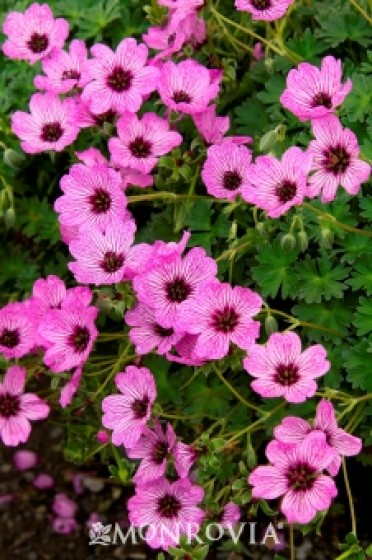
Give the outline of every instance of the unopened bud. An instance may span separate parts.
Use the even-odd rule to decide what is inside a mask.
[[[281,244],[282,248],[286,251],[292,251],[296,246],[296,239],[294,235],[290,233],[284,235],[281,239]]]
[[[273,317],[270,313],[265,319],[264,325],[266,334],[269,336],[274,333],[278,331],[278,325],[277,321],[274,316]]]
[[[306,231],[302,230],[299,232],[298,233],[298,244],[299,246],[301,251],[306,251],[306,250],[308,247],[308,237]]]
[[[15,217],[16,219],[15,211],[13,207],[11,207],[7,209],[4,214],[4,221],[7,228],[9,229],[13,227],[15,223]]]
[[[4,163],[10,167],[14,169],[19,169],[25,159],[25,156],[21,153],[15,151],[15,150],[7,148],[4,153],[3,156]]]
[[[333,244],[334,238],[334,234],[330,229],[326,228],[322,228],[321,231],[320,242],[322,247],[327,248],[331,248]]]
[[[262,236],[265,235],[266,231],[266,227],[265,222],[257,221],[259,222],[256,222],[255,226],[257,230]]]
[[[277,134],[275,130],[271,130],[269,131],[263,135],[260,141],[259,146],[260,151],[267,152],[276,144],[278,139]]]

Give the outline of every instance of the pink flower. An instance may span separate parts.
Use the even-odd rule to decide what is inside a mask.
[[[338,493],[333,479],[321,473],[329,464],[333,457],[333,453],[326,443],[326,436],[320,432],[313,432],[304,441],[295,447],[273,440],[267,445],[266,455],[272,466],[259,466],[249,476],[248,481],[253,487],[253,498],[274,499],[284,495],[281,505],[281,510],[289,523],[298,523],[305,524],[311,521],[319,511],[323,511],[329,508],[332,500]]]
[[[64,518],[69,518],[73,517],[76,513],[77,509],[77,504],[66,495],[67,494],[59,493],[55,495],[54,500],[52,507],[54,513],[58,516]]]
[[[99,443],[104,444],[108,443],[109,441],[109,435],[107,431],[105,430],[99,430],[96,435],[96,438]]]
[[[133,281],[133,286],[139,300],[154,309],[154,314],[157,321],[163,328],[174,328],[177,321],[179,309],[181,303],[194,297],[203,283],[214,278],[217,272],[217,266],[214,260],[206,255],[205,249],[194,248],[184,257],[176,257],[170,262],[155,268],[144,274],[136,276]]]
[[[300,403],[314,396],[317,386],[315,379],[323,375],[329,370],[330,364],[326,357],[326,349],[321,345],[314,345],[302,352],[301,347],[301,340],[298,335],[292,332],[275,333],[270,336],[265,346],[257,345],[250,348],[248,357],[243,360],[244,367],[249,374],[257,378],[251,384],[254,391],[266,398],[284,397],[288,402]]]
[[[249,188],[251,157],[251,152],[244,146],[240,146],[230,143],[224,143],[221,145],[214,145],[209,148],[207,154],[207,158],[204,164],[201,175],[208,192],[212,196],[229,200],[234,200],[245,188]]]
[[[192,59],[188,59],[177,64],[169,61],[164,64],[161,70],[158,89],[161,99],[166,106],[175,111],[188,114],[196,114],[204,111],[207,107],[210,101],[218,95],[220,82],[222,77],[222,72],[218,71],[209,70],[204,66]]]
[[[182,337],[176,344],[175,342],[174,348],[178,355],[171,354],[169,351],[166,355],[166,358],[170,361],[190,366],[200,366],[204,364],[206,360],[197,356],[195,351],[196,345],[198,341],[198,335],[186,333]]]
[[[39,460],[37,454],[32,451],[28,450],[19,450],[14,453],[13,458],[13,463],[16,469],[20,471],[28,470],[34,468],[37,464]],[[1,396],[0,399],[1,401]]]
[[[39,333],[45,341],[47,346],[44,358],[44,362],[53,372],[62,372],[84,364],[90,353],[98,333],[94,323],[98,313],[98,308],[91,306],[83,306],[78,299],[66,305],[60,309],[54,309],[49,311],[41,322],[38,329]]]
[[[312,427],[308,422],[301,418],[292,416],[285,417],[279,426],[274,429],[275,438],[283,443],[296,445],[303,442],[304,440],[312,430],[317,430],[325,433],[327,445],[334,450],[334,457],[332,461],[328,466],[327,469],[331,476],[336,476],[340,468],[342,456],[351,456],[358,455],[362,448],[362,440],[350,434],[338,427],[332,402],[322,399],[318,405],[316,415]]]
[[[127,214],[126,209],[126,198],[122,189],[122,180],[119,173],[103,165],[93,165],[89,167],[81,164],[76,164],[71,167],[69,174],[63,176],[60,183],[64,194],[55,201],[54,209],[60,213],[59,220],[63,225],[85,227],[96,226],[100,228],[105,228],[114,220],[124,220]]]
[[[168,457],[174,446],[176,441],[176,436],[172,427],[168,422],[165,434],[158,420],[154,422],[154,431],[146,427],[137,443],[134,447],[127,450],[127,456],[132,459],[142,459],[139,467],[133,479],[135,483],[141,485],[153,480],[161,478],[164,474],[166,470]]]
[[[134,220],[129,220],[124,222],[112,220],[110,224],[105,228],[104,232],[97,227],[91,226],[89,229],[81,230],[77,238],[72,241],[69,246],[70,252],[77,260],[68,264],[69,268],[73,273],[77,281],[81,283],[91,283],[96,285],[107,284],[114,284],[122,281],[126,273],[126,267],[130,265],[131,259],[131,246],[133,242],[136,227]]]
[[[231,342],[243,349],[248,349],[252,346],[259,335],[260,323],[251,318],[261,310],[262,302],[260,296],[249,289],[237,286],[233,288],[230,284],[213,281],[201,287],[196,297],[180,305],[176,324],[179,329],[198,336],[194,351],[197,357],[204,359],[222,359],[229,351]]]
[[[11,303],[0,309],[0,351],[6,359],[18,358],[23,356],[30,352],[35,343],[35,335],[33,322],[29,302]]]
[[[177,442],[175,446],[173,451],[174,461],[174,465],[178,475],[181,478],[186,478],[189,474],[190,470],[195,462],[197,461],[199,454],[196,448],[191,445],[186,444],[182,442]]]
[[[32,483],[35,488],[42,490],[51,488],[54,486],[54,482],[53,478],[49,475],[44,473],[41,473],[37,475],[37,476],[33,481]]]
[[[75,111],[77,127],[81,128],[98,127],[104,130],[105,123],[113,124],[114,125],[116,121],[118,116],[117,112],[111,109],[107,111],[100,113],[95,114],[90,110],[87,102],[82,99],[81,95],[76,95],[74,98],[76,102],[76,113]],[[90,148],[86,151],[92,150],[99,151],[94,148]]]
[[[69,53],[59,48],[54,48],[48,57],[43,60],[42,65],[43,72],[47,75],[39,75],[34,78],[34,84],[36,88],[58,94],[64,94],[76,87],[80,88],[84,87],[89,79],[84,71],[84,67],[87,61],[87,49],[84,41],[78,40],[73,40],[70,45],[70,49]]]
[[[109,141],[109,149],[112,161],[114,165],[126,168],[130,168],[145,174],[151,172],[157,163],[160,156],[164,155],[182,143],[182,136],[177,132],[170,130],[168,121],[158,116],[154,113],[146,113],[140,121],[136,115],[125,114],[120,118],[117,124],[117,129],[119,138],[111,138]]]
[[[41,399],[37,395],[30,393],[24,393],[26,378],[26,370],[18,366],[13,366],[8,368],[3,380],[0,384],[0,436],[6,446],[16,446],[20,443],[26,442],[29,437],[31,430],[30,420],[37,420],[46,418],[49,413],[49,406]]]
[[[257,20],[271,21],[279,19],[284,15],[288,8],[295,0],[235,0],[235,6],[238,10],[251,13],[252,19]]]
[[[65,408],[70,405],[74,396],[79,388],[83,372],[82,367],[77,367],[74,372],[70,379],[61,390],[59,402],[62,408]]]
[[[86,166],[90,167],[98,165],[100,166],[104,166],[108,165],[108,161],[98,149],[92,147],[80,152],[75,152],[76,157]]]
[[[54,517],[52,521],[52,527],[54,531],[59,534],[65,535],[73,533],[77,529],[78,525],[77,521],[73,518],[59,517]]]
[[[7,15],[3,25],[3,33],[8,36],[8,40],[4,43],[2,48],[5,55],[12,59],[21,60],[27,60],[32,64],[46,57],[54,47],[62,48],[69,33],[69,29],[68,22],[64,19],[59,18],[55,20],[52,12],[50,8],[47,4],[41,4],[34,3],[26,9],[24,13],[13,11]]]
[[[358,193],[362,183],[368,180],[371,169],[369,164],[357,158],[360,152],[356,136],[351,130],[343,127],[336,116],[330,115],[312,122],[312,128],[315,139],[309,143],[308,152],[313,158],[312,174],[309,178],[308,185],[308,196],[314,197],[321,193],[321,202],[326,203],[334,201],[339,184],[343,187],[349,195],[354,195]]]
[[[137,527],[150,526],[145,535],[145,540],[150,547],[167,549],[172,546],[178,546],[180,535],[187,535],[193,539],[196,535],[205,516],[204,511],[196,506],[203,500],[204,492],[200,486],[192,485],[188,479],[180,479],[172,484],[164,478],[136,487],[136,495],[129,499],[128,506],[130,523]]]
[[[269,155],[260,156],[256,158],[255,163],[250,166],[249,173],[249,184],[243,185],[242,190],[243,199],[252,204],[253,204],[266,211],[269,217],[276,218],[287,212],[291,207],[300,205],[307,194],[307,174],[309,173],[312,163],[312,157],[309,153],[303,152],[299,147],[290,147],[283,155],[280,161],[273,156]]]
[[[134,38],[126,38],[120,42],[115,52],[105,45],[96,43],[91,49],[94,59],[90,60],[87,67],[92,80],[84,89],[82,96],[83,101],[87,102],[91,111],[95,114],[100,114],[112,109],[120,113],[127,111],[133,113],[139,109],[145,96],[153,92],[157,87],[159,72],[155,67],[146,66],[148,53],[146,45],[137,43]]]
[[[228,116],[217,116],[216,111],[216,105],[212,104],[203,111],[192,116],[195,125],[201,135],[208,144],[218,144],[222,142],[223,138],[230,126],[230,120]]]
[[[129,186],[134,186],[140,188],[144,188],[152,186],[154,182],[152,175],[145,174],[133,169],[129,168],[122,168],[120,170],[123,182],[123,188],[125,189]]]
[[[253,49],[253,53],[252,53],[255,60],[257,60],[257,61],[261,59],[265,56],[265,51],[263,46],[261,42],[256,42],[254,45]]]
[[[50,93],[35,93],[31,98],[29,106],[31,114],[21,111],[17,111],[11,116],[12,130],[21,140],[21,147],[25,152],[33,154],[48,150],[53,150],[60,152],[67,146],[74,142],[79,132],[79,128],[76,124],[75,119],[75,112],[76,108],[74,99],[68,99],[60,100],[56,94]]]
[[[175,332],[172,327],[167,329],[158,324],[155,318],[154,310],[139,302],[135,307],[127,312],[125,316],[125,323],[132,327],[129,332],[129,338],[136,348],[136,353],[140,355],[149,353],[155,349],[158,354],[162,355],[167,353],[175,343],[181,339],[183,333]]]
[[[102,422],[103,426],[113,430],[112,439],[112,443],[117,446],[123,445],[128,449],[135,447],[139,440],[151,415],[151,407],[155,400],[156,396],[156,388],[153,376],[148,368],[138,368],[135,366],[128,366],[123,373],[116,374],[115,381],[116,385],[122,394],[118,395],[111,395],[102,400],[102,406],[103,413]]]
[[[347,94],[351,91],[352,83],[350,79],[346,80],[345,84],[341,84],[342,71],[341,60],[337,60],[332,56],[327,56],[322,60],[321,69],[318,68],[306,62],[299,64],[298,69],[292,69],[287,76],[287,86],[280,98],[282,105],[297,116],[302,121],[323,117],[332,112],[342,103]]]
[[[228,529],[230,527],[238,523],[241,517],[241,512],[239,506],[238,506],[232,502],[228,502],[223,509],[221,520],[220,519],[221,526]]]

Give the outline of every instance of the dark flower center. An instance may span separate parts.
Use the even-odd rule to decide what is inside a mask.
[[[140,419],[144,418],[147,414],[148,410],[149,400],[148,396],[146,396],[142,399],[135,399],[132,404],[131,407],[133,412],[136,419]]]
[[[154,331],[158,336],[166,338],[167,337],[172,336],[174,332],[173,328],[165,328],[158,324],[155,324],[154,327]]]
[[[168,454],[168,446],[166,442],[160,442],[160,441],[153,447],[151,456],[152,460],[155,464],[161,464],[167,456]]]
[[[175,302],[179,303],[187,299],[187,298],[193,291],[190,285],[181,277],[176,277],[174,280],[166,284],[166,293],[168,298],[171,302]]]
[[[107,84],[112,90],[116,92],[121,93],[128,90],[131,86],[133,77],[132,73],[128,70],[123,69],[123,68],[118,66],[114,68],[110,75],[107,78]]]
[[[101,267],[105,272],[110,273],[114,273],[118,271],[123,265],[124,261],[124,255],[116,253],[112,251],[105,252],[105,254],[101,263]]]
[[[181,504],[177,498],[169,494],[167,494],[158,500],[158,505],[157,512],[163,517],[170,519],[176,517],[181,509]]]
[[[332,107],[332,102],[331,98],[328,94],[321,92],[320,92],[313,97],[312,102],[312,107],[323,106],[327,108],[327,109],[331,109]]]
[[[32,52],[36,54],[44,52],[47,49],[49,42],[48,38],[46,34],[39,34],[35,32],[31,36],[27,43],[27,45]]]
[[[0,394],[0,417],[7,418],[14,416],[16,416],[20,409],[20,404],[18,396],[10,395],[8,392],[4,394]]]
[[[8,348],[13,348],[17,346],[20,342],[20,338],[19,331],[16,329],[12,330],[8,329],[5,328],[2,332],[0,336],[0,345],[4,346]]]
[[[346,171],[349,166],[350,162],[350,156],[343,146],[338,145],[327,150],[323,154],[324,156],[323,165],[327,171],[337,175]]]
[[[227,305],[221,310],[215,311],[212,318],[212,326],[216,331],[226,333],[233,332],[239,321],[239,316],[234,308]]]
[[[41,132],[41,139],[45,142],[54,142],[58,141],[61,137],[63,133],[63,130],[60,123],[58,122],[53,122],[51,123],[47,123],[43,125]]]
[[[255,9],[260,10],[265,10],[271,7],[271,0],[251,0],[251,4]]]
[[[241,175],[236,171],[226,171],[223,176],[223,185],[225,189],[232,191],[240,187],[242,180]]]
[[[297,491],[301,491],[310,490],[315,482],[316,476],[316,471],[310,466],[306,463],[300,462],[288,468],[286,475],[287,479],[290,486],[292,490]]]
[[[297,187],[296,184],[290,181],[284,181],[284,182],[277,186],[275,192],[276,195],[281,203],[285,203],[291,201],[295,196],[297,191]]]
[[[168,38],[167,42],[169,47],[172,47],[174,43],[176,37],[176,33],[172,33],[174,34],[171,34]]]
[[[183,102],[184,103],[191,103],[192,99],[190,95],[184,91],[180,90],[175,92],[174,91],[173,98],[172,98],[174,102],[179,103]]]
[[[77,71],[72,69],[70,70],[65,70],[62,75],[61,79],[64,80],[70,79],[79,80],[80,78],[80,73]]]
[[[299,379],[298,367],[293,364],[279,364],[276,368],[276,373],[274,378],[276,382],[284,386],[290,386],[296,383]]]
[[[79,353],[83,353],[86,349],[89,343],[90,339],[90,333],[88,328],[84,326],[75,326],[73,333],[70,336],[68,340],[69,345],[73,347],[75,351]]]
[[[129,144],[129,149],[134,157],[139,158],[144,158],[148,157],[151,153],[151,143],[143,138],[144,137],[138,137]]]
[[[89,202],[92,208],[92,211],[96,214],[101,214],[106,212],[110,209],[111,205],[111,198],[108,192],[101,188],[97,188],[93,194],[89,198]]]
[[[96,124],[100,126],[106,122],[112,123],[115,119],[116,115],[115,111],[111,110],[98,115],[93,115],[94,121],[95,119]]]

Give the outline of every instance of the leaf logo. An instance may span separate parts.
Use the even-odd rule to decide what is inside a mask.
[[[111,524],[107,525],[103,525],[100,521],[96,523],[92,524],[89,534],[90,539],[89,545],[97,545],[97,544],[105,546],[109,545],[111,541],[111,537],[108,533],[110,532],[112,526]]]

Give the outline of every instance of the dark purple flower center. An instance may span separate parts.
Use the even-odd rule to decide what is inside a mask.
[[[124,255],[122,254],[116,253],[112,251],[105,252],[105,254],[101,263],[100,262],[101,267],[105,272],[110,273],[114,273],[118,271],[123,265],[124,261]]]
[[[14,395],[10,395],[8,392],[4,394],[0,394],[0,417],[7,418],[14,416],[16,416],[20,409],[20,402],[19,397]]]
[[[239,320],[239,315],[233,307],[227,305],[221,310],[215,311],[212,317],[212,326],[216,331],[224,333],[228,333],[233,331],[238,324]]]
[[[236,171],[226,171],[223,176],[223,185],[225,189],[232,191],[238,188],[239,188],[242,183],[242,178],[240,174]]]
[[[58,141],[61,137],[63,133],[63,130],[60,123],[58,122],[51,122],[53,123],[48,123],[44,124],[41,130],[41,139],[45,142],[54,142]]]
[[[151,456],[152,461],[156,464],[161,464],[167,456],[168,454],[168,446],[166,442],[162,442],[160,441],[153,447],[152,451]]]
[[[182,507],[180,502],[177,498],[169,494],[167,494],[158,500],[158,505],[157,510],[158,514],[165,518],[169,519],[173,518],[177,516]]]
[[[88,327],[76,325],[74,329],[68,340],[69,345],[72,346],[75,352],[82,353],[85,351],[89,343],[91,337]]]
[[[176,33],[172,33],[168,38],[167,42],[169,47],[172,47],[174,43],[176,37]]]
[[[173,335],[174,331],[173,328],[165,328],[158,324],[155,324],[154,326],[154,330],[155,334],[161,337],[165,338]]]
[[[47,49],[49,42],[48,38],[46,34],[39,34],[35,32],[31,36],[27,43],[28,48],[34,53],[37,54],[44,52]]]
[[[0,335],[0,345],[9,348],[13,348],[17,346],[20,342],[20,335],[18,330],[16,329],[12,330],[8,329],[5,328]]]
[[[135,138],[129,145],[129,149],[133,156],[137,158],[144,158],[148,157],[151,153],[151,149],[152,145],[149,141],[146,140],[142,137],[140,136]]]
[[[323,106],[327,108],[327,109],[331,109],[332,107],[332,101],[331,97],[327,93],[321,92],[319,92],[313,97],[312,102],[312,107]]]
[[[149,403],[150,402],[148,397],[147,395],[142,399],[135,399],[132,404],[131,407],[133,412],[136,419],[141,419],[145,417],[147,415]]]
[[[285,203],[291,201],[295,196],[297,191],[297,187],[296,184],[290,181],[283,181],[281,184],[276,187],[275,193],[281,203]]]
[[[177,103],[191,103],[192,99],[190,95],[184,91],[183,90],[179,90],[179,91],[174,92],[172,100]]]
[[[89,202],[92,208],[92,210],[95,214],[99,214],[106,213],[110,209],[112,200],[110,194],[105,190],[101,188],[97,188],[94,192],[89,198]]]
[[[323,165],[327,171],[337,175],[346,171],[350,164],[350,156],[343,146],[337,145],[324,151],[323,154],[324,156]]]
[[[179,303],[187,299],[187,298],[193,291],[191,286],[186,282],[184,278],[180,277],[176,277],[175,279],[170,282],[166,283],[166,292],[168,299],[172,302]]]
[[[258,10],[262,10],[262,11],[270,8],[271,6],[271,0],[250,0],[253,7]]]
[[[70,69],[72,70],[65,70],[62,75],[61,79],[64,80],[70,79],[79,80],[80,78],[80,73],[76,70]]]
[[[115,119],[116,115],[115,111],[111,110],[98,115],[93,115],[94,121],[95,119],[96,124],[100,126],[106,122],[112,123]]]
[[[133,74],[128,70],[126,70],[119,66],[116,66],[107,78],[107,84],[112,90],[116,92],[121,93],[128,90],[131,86],[133,78]]]
[[[284,386],[290,386],[294,384],[299,380],[299,375],[298,368],[296,365],[289,363],[291,364],[280,364],[276,367],[276,371],[274,379],[278,383]]]
[[[295,491],[303,491],[311,489],[315,481],[317,475],[315,470],[311,466],[306,463],[300,462],[296,464],[289,467],[286,475],[290,488]]]

